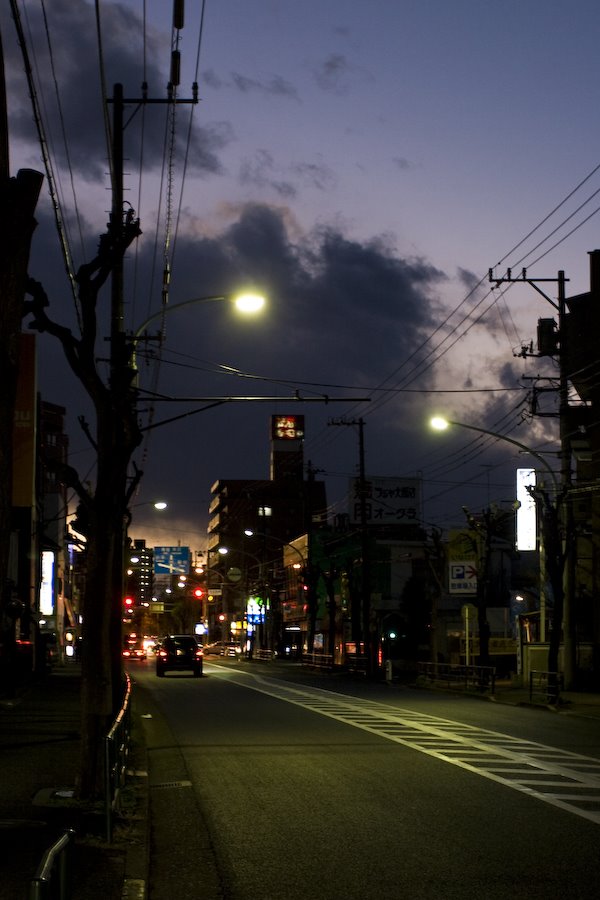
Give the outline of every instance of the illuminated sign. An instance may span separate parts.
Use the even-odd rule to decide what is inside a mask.
[[[39,592],[39,611],[44,615],[52,615],[54,612],[54,597],[53,592],[54,574],[55,554],[51,551],[43,551],[41,555],[41,582]]]
[[[535,551],[537,544],[537,520],[535,499],[527,488],[534,488],[536,484],[536,473],[534,469],[518,468],[517,475],[516,495],[519,505],[517,509],[517,550],[522,551]]]
[[[271,423],[272,439],[277,440],[302,440],[304,437],[304,415],[275,415],[271,417]]]

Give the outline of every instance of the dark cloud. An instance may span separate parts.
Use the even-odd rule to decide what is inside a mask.
[[[401,171],[406,171],[414,167],[410,161],[403,157],[394,157],[393,162]]]
[[[249,366],[279,377],[305,379],[308,370],[312,380],[342,380],[375,384],[397,365],[398,358],[412,350],[432,324],[435,316],[435,288],[445,276],[425,261],[400,259],[383,239],[364,243],[353,241],[334,228],[319,229],[299,238],[292,232],[283,211],[257,204],[245,207],[237,221],[213,239],[179,238],[177,284],[184,294],[191,290],[194,276],[189,267],[193,259],[193,270],[211,273],[205,293],[232,287],[245,279],[260,286],[272,299],[269,313],[256,336],[250,353],[243,352]],[[224,349],[226,338],[220,334],[218,345]]]
[[[102,58],[100,58],[93,4],[54,0],[46,9],[51,51],[48,46],[45,24],[39,10],[33,9],[28,12],[27,46],[30,56],[35,62],[34,71],[47,73],[36,88],[45,123],[53,122],[46,138],[52,147],[55,164],[67,166],[67,145],[70,166],[89,183],[105,181],[107,148],[102,142],[105,129],[100,72],[103,64],[107,95],[112,99],[115,83],[123,84],[125,98],[133,101],[126,105],[125,153],[130,159],[140,158],[143,133],[145,165],[150,169],[162,164],[168,106],[160,104],[137,107],[142,97],[142,82],[146,77],[149,98],[166,100],[170,51],[168,41],[152,31],[146,33],[146,65],[143,69],[142,26],[140,18],[129,9],[118,4],[104,4],[101,10]],[[28,142],[37,142],[37,135],[27,89],[21,52],[16,43],[5,39],[11,138]],[[231,126],[225,123],[204,123],[193,127],[188,159],[190,173],[221,173],[219,154],[234,138]],[[184,152],[187,129],[181,129],[177,151],[180,159]],[[2,22],[4,33],[15,32],[11,22]],[[192,90],[181,86],[179,96],[189,98]],[[180,115],[189,116],[191,107],[180,107]],[[113,108],[109,102],[108,115],[112,118]]]

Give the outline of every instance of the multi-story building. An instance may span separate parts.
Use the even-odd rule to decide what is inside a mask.
[[[221,621],[220,633],[228,638],[228,623],[233,623],[233,632],[248,624],[247,598],[251,590],[262,593],[260,600],[266,604],[277,594],[284,547],[296,537],[326,523],[326,492],[324,483],[316,480],[311,470],[305,478],[303,452],[304,416],[274,415],[271,419],[270,446],[270,478],[261,480],[220,479],[213,484],[208,531],[208,554],[209,588],[218,584],[215,603],[209,611],[209,633],[213,633],[216,622]],[[228,549],[226,560],[216,550]],[[260,619],[261,612],[251,613],[251,618]],[[261,638],[268,641],[264,633]]]

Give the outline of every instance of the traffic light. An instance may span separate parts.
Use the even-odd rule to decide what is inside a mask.
[[[193,592],[194,597],[201,600],[204,595],[204,592],[202,588],[195,588]]]
[[[123,614],[126,616],[132,616],[133,612],[133,608],[135,604],[134,598],[128,595],[124,597],[123,604]]]

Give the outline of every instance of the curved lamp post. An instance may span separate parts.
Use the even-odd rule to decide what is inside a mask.
[[[452,420],[440,416],[436,416],[430,419],[430,424],[433,429],[439,431],[447,430],[449,426],[455,426],[463,428],[485,435],[493,437],[501,441],[512,444],[524,452],[531,455],[537,460],[550,476],[555,491],[558,495],[559,490],[556,475],[546,460],[538,453],[531,448],[521,442],[502,434],[463,422]]]
[[[256,532],[251,529],[245,529],[243,534],[247,537],[254,537],[252,536],[274,541],[284,548],[288,547],[296,553],[300,559],[300,563],[293,563],[292,568],[297,569],[306,567],[307,561],[305,557],[299,549],[295,545],[290,542],[285,541],[273,535],[265,534],[260,532]]]
[[[132,359],[133,368],[136,369],[135,355],[137,343],[147,337],[147,329],[150,324],[161,319],[164,315],[195,305],[216,302],[231,302],[240,313],[252,315],[262,310],[266,302],[264,296],[256,293],[247,292],[238,294],[226,295],[210,295],[194,298],[175,304],[165,304],[157,311],[144,320],[134,333]]]
[[[467,429],[485,435],[490,436],[515,446],[522,451],[534,457],[549,475],[557,498],[559,494],[559,487],[556,475],[547,461],[538,453],[531,448],[516,439],[470,424],[448,419],[441,416],[436,416],[430,419],[430,424],[433,429],[439,431],[444,431],[450,426],[455,426]],[[540,568],[540,640],[543,644],[546,638],[545,629],[545,592],[544,587],[545,575]],[[540,555],[545,564],[543,541],[541,539]]]

